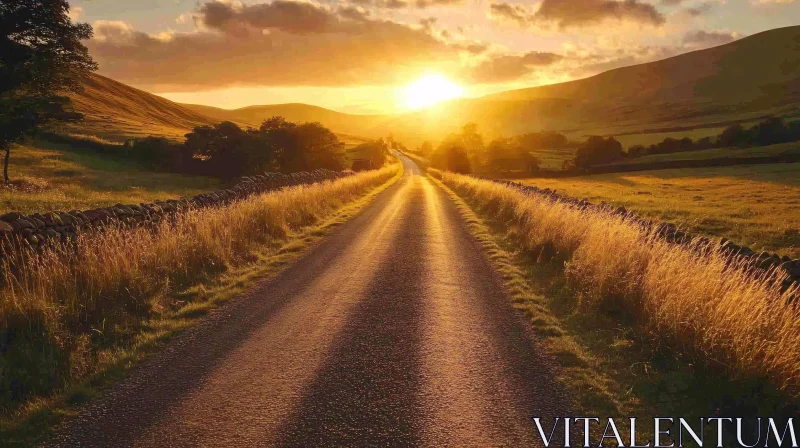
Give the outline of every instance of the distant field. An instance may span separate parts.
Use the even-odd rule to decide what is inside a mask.
[[[44,142],[36,142],[12,148],[9,172],[12,182],[11,187],[0,185],[0,212],[19,211],[27,213],[54,210],[84,209],[123,203],[137,203],[188,196],[212,190],[220,184],[213,178],[143,171],[132,163],[95,155],[88,152],[71,150],[68,146]]]
[[[564,161],[573,159],[576,149],[572,148],[566,148],[562,149],[538,149],[529,152],[541,161],[540,167],[544,169],[555,170],[560,170]]]
[[[662,162],[680,160],[700,160],[729,157],[730,158],[745,158],[771,156],[775,156],[785,154],[800,154],[800,142],[792,142],[759,147],[745,148],[716,148],[705,150],[679,152],[667,154],[655,154],[627,160],[617,164],[634,164],[641,163]]]
[[[587,198],[594,202],[602,201],[625,206],[643,215],[674,223],[692,231],[712,236],[725,236],[741,244],[749,245],[756,250],[771,250],[796,258],[800,257],[800,164],[767,164],[767,165],[649,171],[630,173],[607,174],[565,179],[528,179],[521,181],[527,184],[550,188],[575,197]]]

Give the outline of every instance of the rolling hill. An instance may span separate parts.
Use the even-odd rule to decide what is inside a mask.
[[[76,131],[118,140],[129,136],[162,135],[179,138],[194,126],[228,120],[244,126],[256,126],[267,117],[281,115],[291,121],[319,121],[349,142],[357,143],[365,138],[377,138],[390,133],[410,147],[427,140],[438,140],[467,122],[475,122],[488,137],[544,130],[557,130],[575,137],[592,134],[616,135],[696,129],[752,120],[768,115],[796,115],[800,109],[800,25],[767,31],[725,45],[692,52],[659,61],[615,69],[592,77],[564,83],[504,92],[483,97],[457,100],[416,112],[394,115],[353,115],[304,104],[286,104],[255,106],[229,110],[206,106],[175,103],[98,75],[87,78],[85,93],[73,96],[77,109],[87,117]]]
[[[111,141],[124,141],[131,138],[155,135],[179,140],[195,126],[210,125],[223,121],[232,121],[243,127],[257,127],[266,117],[281,115],[292,121],[319,121],[336,131],[342,141],[353,144],[363,143],[364,139],[353,135],[364,129],[362,116],[344,114],[319,107],[301,104],[254,106],[232,111],[206,106],[179,104],[100,75],[91,74],[83,82],[84,92],[70,95],[74,109],[85,116],[84,121],[65,127],[68,132],[99,137]]]
[[[454,110],[480,121],[500,123],[502,128],[513,130],[519,126],[513,122],[523,121],[531,127],[606,133],[639,132],[646,129],[700,126],[757,118],[769,114],[783,115],[795,113],[800,107],[800,25],[767,31],[720,46],[688,53],[659,61],[615,69],[589,78],[546,86],[503,92],[452,106]]]
[[[85,116],[83,122],[67,127],[70,131],[104,138],[113,141],[123,141],[128,138],[152,135],[179,138],[195,126],[211,124],[217,120],[186,108],[178,104],[163,98],[96,74],[92,74],[83,81],[84,92],[70,95],[74,108]]]

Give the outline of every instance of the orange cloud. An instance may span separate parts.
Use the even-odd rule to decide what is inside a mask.
[[[535,12],[525,6],[503,2],[491,3],[490,8],[490,14],[493,18],[515,22],[522,27],[526,27],[536,24],[544,24],[551,23],[556,25],[560,28],[583,27],[597,24],[606,20],[618,20],[635,22],[655,26],[663,25],[666,20],[664,14],[651,4],[637,0],[543,0]]]
[[[424,29],[386,20],[370,19],[365,11],[352,7],[331,10],[314,4],[278,0],[268,4],[241,6],[218,2],[207,3],[193,15],[200,28],[197,32],[171,34],[169,39],[137,31],[124,22],[95,22],[95,38],[88,43],[91,52],[100,65],[102,73],[117,79],[157,91],[184,91],[235,86],[295,86],[306,85],[329,86],[380,85],[401,82],[404,74],[425,69],[456,70],[460,65],[458,55],[462,48],[441,41]]]

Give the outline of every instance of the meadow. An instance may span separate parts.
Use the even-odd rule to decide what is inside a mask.
[[[588,199],[592,202],[606,202],[625,207],[642,215],[673,223],[684,229],[709,236],[726,237],[740,244],[751,246],[755,250],[770,250],[796,258],[800,257],[800,164],[767,164],[762,165],[664,170],[608,174],[558,179],[523,179],[523,183],[551,189],[570,196]]]
[[[748,387],[725,391],[735,402],[745,395],[762,409],[782,400],[796,400],[800,393],[800,369],[795,361],[800,355],[800,336],[795,329],[800,322],[800,310],[787,299],[800,292],[796,285],[783,293],[780,286],[785,274],[756,272],[742,259],[733,262],[714,245],[691,247],[669,244],[651,232],[611,213],[583,210],[560,204],[488,181],[450,173],[430,171],[505,236],[514,252],[524,254],[530,265],[517,267],[507,266],[500,270],[506,280],[514,278],[514,273],[545,268],[550,286],[543,294],[557,293],[553,302],[537,294],[521,294],[529,286],[521,279],[507,285],[517,304],[527,312],[544,339],[553,338],[547,345],[568,371],[576,367],[587,397],[596,397],[607,388],[621,389],[618,396],[633,402],[642,398],[633,385],[643,382],[652,389],[662,388],[651,401],[662,411],[675,400],[684,412],[690,410],[686,402],[664,397],[668,390],[673,394],[702,383],[701,378],[711,379],[708,384],[727,384],[732,378]],[[601,331],[600,324],[615,333],[610,348],[625,353],[623,362],[613,367],[590,362],[584,352],[592,343],[576,344],[581,337]],[[587,376],[598,378],[628,376],[640,377],[622,387],[593,382]],[[583,335],[570,336],[564,332],[576,318],[602,316],[580,324]],[[681,373],[670,378],[671,383],[659,383],[659,363]],[[701,394],[696,394],[693,411],[705,412],[711,403],[704,402]],[[628,353],[645,344],[650,355],[637,360]],[[569,312],[556,319],[551,308],[565,307],[568,302]],[[493,261],[507,257],[497,248],[489,253]],[[587,403],[595,407],[600,400],[591,399]]]
[[[394,179],[400,171],[400,165],[395,163],[378,170],[368,171],[336,181],[296,187],[252,197],[226,207],[195,210],[182,214],[173,222],[164,222],[156,229],[119,229],[79,235],[74,247],[56,246],[37,253],[24,251],[4,258],[0,270],[0,334],[13,334],[0,364],[0,406],[10,420],[0,419],[6,425],[42,408],[42,402],[31,399],[67,389],[83,379],[98,375],[115,366],[129,365],[143,346],[152,345],[171,331],[186,327],[188,320],[202,316],[219,303],[231,297],[231,293],[214,293],[215,289],[227,287],[239,292],[255,279],[264,266],[280,267],[326,230],[327,223],[344,208],[359,201]]]
[[[87,150],[79,150],[69,145],[42,141],[34,141],[12,148],[9,170],[11,185],[0,185],[0,212],[17,211],[28,213],[55,210],[88,209],[123,203],[138,203],[187,197],[216,189],[221,185],[216,178],[156,172],[141,169],[135,162],[93,153]]]

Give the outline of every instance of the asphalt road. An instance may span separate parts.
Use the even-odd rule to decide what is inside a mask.
[[[224,446],[451,446],[457,447],[536,446],[541,443],[531,416],[567,416],[566,399],[554,379],[553,362],[539,354],[535,338],[499,287],[501,283],[451,201],[404,156],[405,177],[381,194],[356,217],[342,226],[275,278],[258,285],[251,293],[227,304],[134,371],[56,435],[51,446],[219,447]]]

